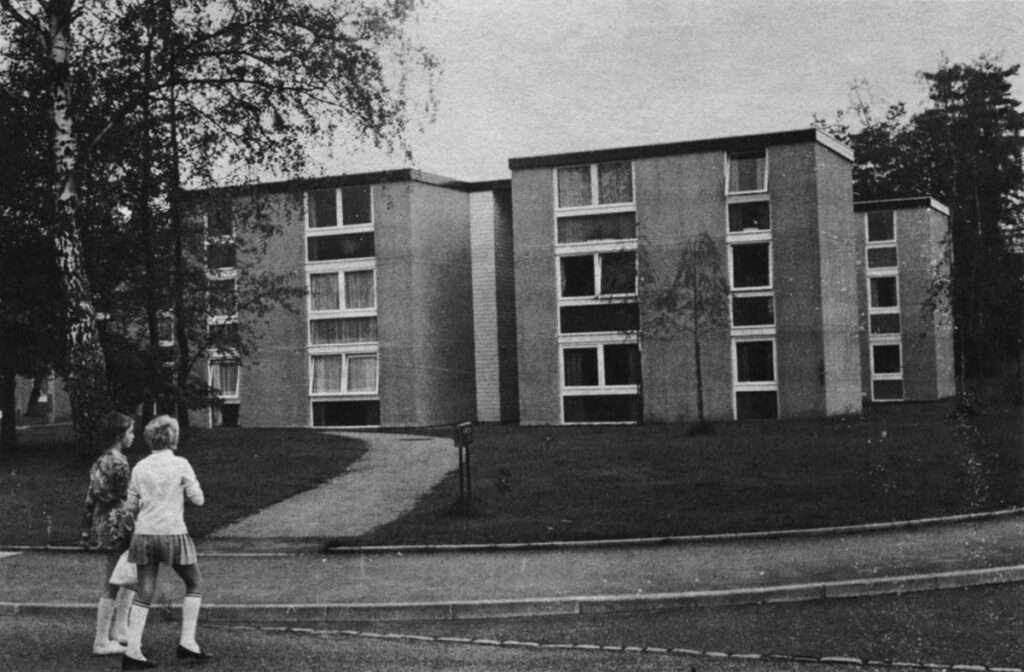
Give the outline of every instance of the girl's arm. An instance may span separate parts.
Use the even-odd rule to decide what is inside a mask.
[[[193,470],[189,462],[185,459],[184,464],[184,473],[182,477],[182,486],[187,500],[192,504],[198,506],[203,506],[205,502],[204,494]]]

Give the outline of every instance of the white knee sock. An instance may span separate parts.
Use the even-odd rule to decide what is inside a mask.
[[[93,654],[104,655],[123,652],[123,647],[110,640],[108,635],[111,627],[111,622],[114,615],[115,607],[114,600],[108,597],[101,597],[98,602],[96,627],[93,645]]]
[[[136,593],[132,588],[123,586],[118,589],[115,605],[115,609],[113,623],[110,633],[110,639],[121,642],[126,642],[128,634],[127,632],[129,615]]]
[[[133,603],[128,624],[128,641],[126,655],[139,660],[146,660],[141,651],[141,642],[150,606],[136,602]]]
[[[189,594],[184,597],[182,604],[182,618],[181,631],[179,643],[182,647],[198,653],[200,648],[195,639],[198,618],[202,599],[201,595]]]

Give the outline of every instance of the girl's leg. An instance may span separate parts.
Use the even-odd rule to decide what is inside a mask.
[[[137,565],[138,575],[137,594],[132,608],[128,626],[128,640],[126,656],[137,661],[146,661],[141,651],[141,642],[151,602],[154,594],[159,565],[155,564]]]
[[[111,625],[115,615],[115,598],[118,587],[110,585],[107,581],[117,561],[117,555],[108,553],[105,564],[105,570],[104,591],[99,600],[97,607],[97,614],[94,640],[92,649],[93,655],[109,655],[123,653],[125,649],[116,641],[112,641],[109,636]]]
[[[190,565],[174,565],[173,568],[185,584],[186,593],[182,603],[182,622],[178,653],[178,658],[206,659],[211,657],[202,651],[195,639],[196,630],[201,603],[201,575],[197,564]]]

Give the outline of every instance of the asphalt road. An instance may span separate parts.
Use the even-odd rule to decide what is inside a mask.
[[[860,669],[851,665],[759,660],[724,660],[704,655],[529,647],[530,643],[682,648],[716,652],[775,653],[815,657],[832,656],[931,664],[1016,668],[1024,667],[1024,585],[1004,585],[981,588],[822,602],[726,608],[692,608],[660,612],[597,617],[575,617],[469,622],[335,624],[302,632],[200,625],[199,639],[218,659],[203,671],[274,670],[448,670],[457,671],[596,670],[695,670],[718,672],[788,671],[839,672]],[[92,622],[82,616],[46,618],[2,616],[0,622],[0,670],[19,672],[118,670],[118,659],[89,656]],[[173,658],[178,624],[156,620],[148,627],[145,641],[150,655],[164,663],[158,669],[181,669]],[[441,642],[437,636],[524,642],[510,646]],[[906,670],[900,665],[871,667],[876,670]],[[405,638],[381,639],[384,633],[400,634]]]

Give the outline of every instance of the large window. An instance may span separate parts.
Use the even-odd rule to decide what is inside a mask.
[[[371,269],[354,269],[310,274],[310,308],[312,312],[349,309],[375,308],[374,271]]]
[[[639,420],[640,401],[639,396],[641,358],[638,345],[632,342],[620,342],[615,343],[587,341],[563,345],[562,352],[563,417],[567,423],[635,422]]]
[[[565,256],[561,257],[561,297],[586,297],[620,295],[635,295],[637,291],[636,278],[636,253],[632,251],[601,252],[584,255]]]
[[[764,150],[748,152],[734,153],[728,155],[728,193],[763,191],[767,188],[766,156]]]
[[[728,204],[729,232],[755,231],[765,231],[770,230],[770,209],[769,202],[765,200],[747,201]]]
[[[776,368],[774,339],[744,340],[734,340],[734,368],[735,372],[734,385],[736,397],[736,419],[772,419],[778,417]]]
[[[360,185],[356,186],[345,186],[339,189],[330,188],[310,191],[307,195],[308,226],[312,229],[320,229],[330,227],[367,225],[372,224],[372,191],[369,185]],[[339,211],[342,216],[340,222],[338,218]]]
[[[338,353],[334,354],[312,355],[311,360],[312,367],[311,384],[311,393],[315,395],[330,394],[375,394],[377,390],[377,365],[378,361],[376,353]]]
[[[239,392],[239,361],[234,359],[212,359],[209,363],[209,385],[217,391],[219,398],[238,398]]]
[[[869,342],[871,373],[871,397],[873,401],[899,401],[903,399],[903,378],[900,285],[897,242],[898,232],[896,212],[890,210],[868,211],[864,216],[866,274],[868,287],[869,329]]]
[[[633,201],[632,163],[628,161],[619,161],[558,168],[556,172],[558,208],[570,208],[629,203]]]
[[[771,272],[771,248],[770,243],[737,244],[730,245],[731,259],[730,258],[732,289],[744,289],[767,288],[772,287]]]

